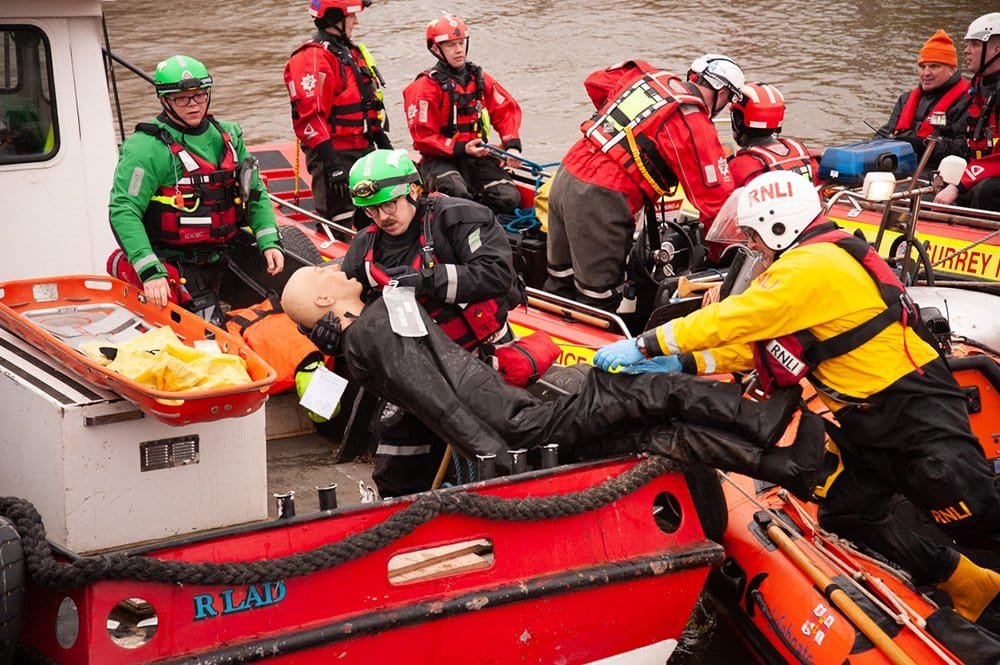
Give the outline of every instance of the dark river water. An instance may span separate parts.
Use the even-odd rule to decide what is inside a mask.
[[[944,28],[958,43],[960,64],[962,37],[970,20],[996,8],[996,3],[968,0],[923,4],[893,0],[829,3],[800,1],[719,3],[697,0],[681,3],[646,0],[642,2],[467,0],[454,3],[411,0],[378,0],[362,14],[354,39],[367,43],[388,83],[387,97],[394,141],[398,147],[409,147],[401,106],[401,91],[416,74],[434,63],[423,44],[426,23],[446,9],[467,19],[471,30],[470,59],[485,68],[517,97],[524,111],[524,156],[539,161],[557,161],[579,135],[578,124],[593,111],[580,83],[589,72],[629,58],[639,58],[682,74],[695,57],[707,51],[731,55],[745,70],[749,79],[776,84],[789,104],[784,132],[816,147],[868,138],[871,132],[863,123],[883,124],[898,94],[916,84],[916,53],[936,28]],[[219,118],[241,121],[249,142],[290,141],[293,137],[281,72],[288,54],[312,32],[307,0],[259,0],[233,3],[196,0],[121,0],[105,5],[112,50],[151,73],[158,61],[177,52],[203,59],[217,79],[212,109]],[[119,83],[128,134],[134,124],[157,112],[158,105],[149,86],[120,69]]]
[[[631,57],[683,74],[693,58],[705,52],[726,53],[742,65],[749,79],[769,82],[781,88],[788,105],[784,132],[815,148],[871,137],[865,121],[877,126],[884,123],[898,94],[916,85],[916,55],[926,38],[942,27],[957,41],[960,65],[964,28],[978,15],[997,9],[995,2],[955,0],[945,3],[920,3],[886,0],[867,2],[748,1],[723,3],[694,0],[684,3],[656,1],[625,2],[512,0],[460,1],[377,0],[361,15],[354,39],[367,43],[388,83],[387,100],[395,146],[409,148],[400,100],[403,87],[434,62],[423,46],[426,23],[446,9],[468,20],[471,33],[470,60],[483,66],[517,97],[524,111],[524,156],[539,162],[558,161],[579,135],[578,126],[593,110],[581,84],[587,73]],[[250,144],[293,140],[282,72],[287,56],[312,33],[307,0],[256,0],[244,4],[198,0],[119,0],[105,5],[112,50],[151,74],[158,60],[179,52],[202,59],[216,78],[212,110],[218,118],[241,121]],[[703,634],[686,647],[685,663],[750,663],[733,635],[707,617]],[[118,67],[118,83],[128,135],[135,124],[157,113],[160,109],[150,86]]]

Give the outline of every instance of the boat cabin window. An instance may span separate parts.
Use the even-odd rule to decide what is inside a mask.
[[[57,128],[49,41],[39,29],[32,26],[0,24],[0,165],[5,164],[40,161],[50,158],[57,152],[59,144]]]

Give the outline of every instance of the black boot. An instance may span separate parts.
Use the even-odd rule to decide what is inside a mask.
[[[755,475],[763,454],[761,447],[721,429],[697,426],[678,421],[672,425],[649,427],[634,431],[637,439],[638,449],[665,456],[684,464],[703,464],[725,471],[729,471],[751,476]]]
[[[765,447],[771,446],[781,438],[801,402],[801,387],[797,385],[777,392],[769,399],[762,401],[749,400],[742,396],[742,387],[737,383],[718,382],[678,375],[671,375],[688,382],[686,386],[675,388],[666,403],[674,403],[677,411],[677,418],[691,424],[729,431],[750,442]]]
[[[824,421],[820,416],[804,410],[801,416],[795,441],[790,447],[772,447],[766,450],[761,458],[759,467],[754,475],[760,479],[780,485],[800,499],[807,501],[813,500],[813,489],[822,482],[823,463],[825,458],[825,432]]]

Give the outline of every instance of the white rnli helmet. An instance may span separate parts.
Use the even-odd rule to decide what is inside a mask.
[[[737,222],[739,227],[754,230],[765,246],[775,251],[781,251],[791,246],[805,230],[822,212],[819,196],[810,181],[798,173],[787,171],[771,171],[754,178],[744,187],[737,204]]]
[[[715,90],[729,88],[732,93],[732,99],[737,100],[742,99],[742,89],[746,82],[745,74],[735,61],[724,55],[708,53],[693,61],[688,72],[688,79],[700,84],[705,84]]]
[[[981,16],[973,21],[969,26],[965,38],[967,40],[976,40],[986,42],[994,35],[1000,35],[1000,13],[996,12]]]

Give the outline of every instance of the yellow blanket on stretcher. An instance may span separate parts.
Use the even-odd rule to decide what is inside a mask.
[[[247,371],[245,360],[235,355],[222,353],[217,347],[204,349],[187,346],[178,339],[172,328],[165,326],[150,331],[121,344],[92,340],[81,345],[81,350],[91,358],[141,385],[157,390],[175,392],[211,389],[249,384],[252,380]]]

